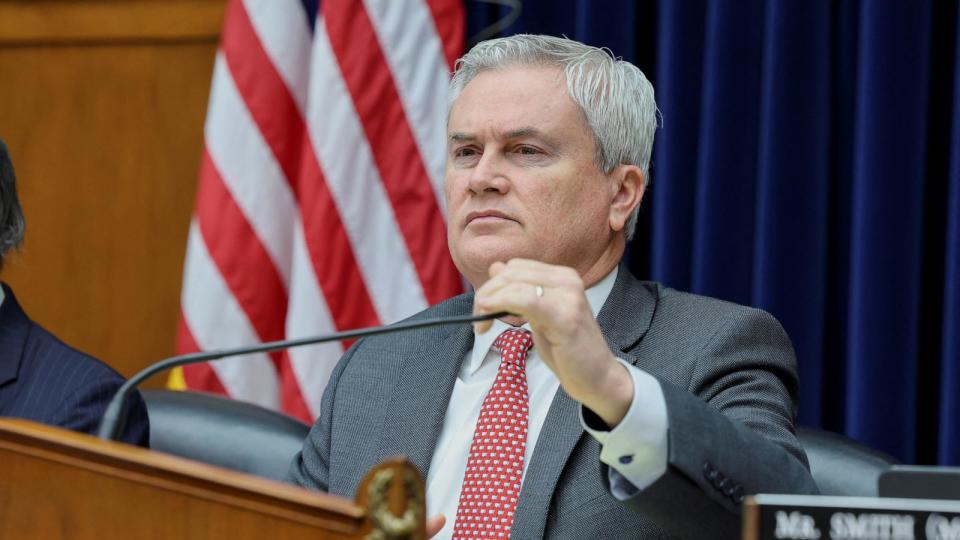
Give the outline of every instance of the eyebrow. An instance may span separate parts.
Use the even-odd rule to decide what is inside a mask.
[[[547,139],[543,132],[533,127],[522,127],[498,135],[498,138],[505,139],[513,139],[533,136]],[[458,132],[454,132],[449,137],[449,142],[467,142],[477,140],[477,136],[473,134]]]

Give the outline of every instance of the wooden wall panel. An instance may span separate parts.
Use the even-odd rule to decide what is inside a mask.
[[[29,43],[48,44],[53,43],[102,42],[114,44],[125,41],[174,41],[195,40],[207,42],[219,34],[225,0],[21,0],[17,1],[5,0],[0,3],[0,43],[21,44]]]
[[[70,344],[101,358],[127,376],[152,361],[173,353],[183,259],[202,144],[202,128],[223,9],[223,1],[32,1],[0,2],[0,137],[6,140],[13,160],[27,223],[26,241],[20,253],[10,257],[1,277],[11,285],[30,316]]]

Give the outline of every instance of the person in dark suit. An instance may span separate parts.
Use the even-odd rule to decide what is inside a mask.
[[[566,39],[521,35],[480,43],[459,61],[451,83],[445,191],[448,209],[448,243],[454,263],[477,290],[425,310],[414,319],[504,311],[515,315],[469,328],[443,327],[362,339],[340,360],[325,391],[320,416],[289,472],[294,483],[350,497],[367,469],[394,454],[408,455],[426,477],[430,532],[445,538],[737,538],[743,497],[758,492],[817,493],[793,426],[798,382],[791,343],[776,319],[762,311],[681,292],[635,278],[619,262],[632,232],[645,187],[657,116],[652,87],[639,70],[601,50]]]
[[[11,288],[4,283],[0,292],[0,416],[22,418],[86,433],[95,434],[107,405],[124,380],[117,372],[98,360],[66,345],[27,316],[19,304]],[[14,171],[5,144],[0,139],[0,270],[7,253],[22,242],[25,225],[23,214],[18,201]],[[131,397],[129,420],[120,440],[147,447],[149,441],[149,424],[145,405],[140,394]]]

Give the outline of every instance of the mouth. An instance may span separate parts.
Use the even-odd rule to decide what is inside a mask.
[[[496,210],[482,210],[478,211],[473,211],[467,214],[465,221],[465,225],[469,225],[474,222],[482,223],[483,222],[493,222],[506,220],[511,221],[516,221],[516,220],[504,213]]]

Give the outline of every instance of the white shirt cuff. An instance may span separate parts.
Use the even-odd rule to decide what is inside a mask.
[[[595,424],[591,426],[585,420],[584,409],[581,404],[580,417],[584,429],[602,445],[600,460],[608,466],[612,494],[619,500],[625,500],[651,485],[665,473],[667,466],[667,435],[668,423],[665,400],[659,381],[649,374],[618,358],[631,374],[634,386],[634,395],[628,412],[621,422],[611,430],[604,430]]]

